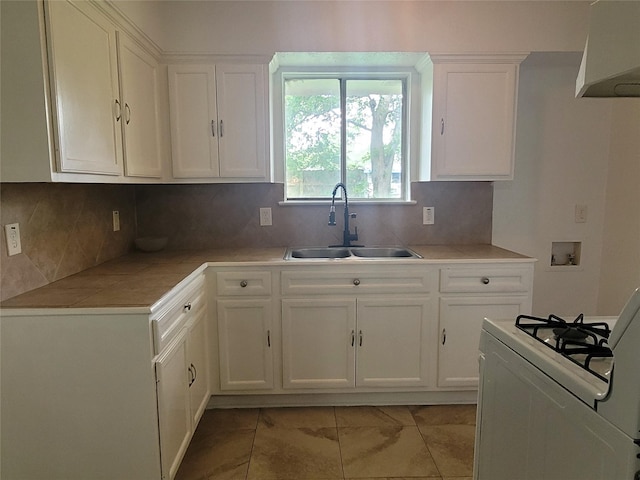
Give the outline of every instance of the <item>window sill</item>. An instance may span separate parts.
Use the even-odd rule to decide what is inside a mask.
[[[410,206],[418,204],[415,200],[400,200],[396,201],[382,200],[349,200],[349,206],[358,205],[374,205],[397,206]],[[278,202],[278,206],[319,206],[317,205],[327,206],[331,206],[331,200],[291,200],[289,201],[282,201]],[[338,205],[345,203],[341,200],[336,199],[335,203]]]

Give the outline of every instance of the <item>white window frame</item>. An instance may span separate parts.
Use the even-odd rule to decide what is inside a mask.
[[[415,203],[411,198],[411,182],[418,180],[418,159],[420,150],[421,122],[421,75],[414,67],[393,65],[388,67],[379,65],[351,67],[289,65],[273,68],[270,89],[272,143],[271,141],[275,181],[284,184],[284,197],[281,204],[326,204],[331,199],[287,199],[286,184],[286,168],[284,98],[284,84],[286,78],[320,78],[324,76],[328,78],[340,77],[350,79],[406,79],[406,106],[403,137],[402,197],[397,199],[376,199],[350,198],[350,203],[391,204]],[[327,192],[328,198],[331,192]]]

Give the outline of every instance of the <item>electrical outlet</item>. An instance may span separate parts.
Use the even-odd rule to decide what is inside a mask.
[[[267,207],[263,208],[260,208],[260,225],[263,226],[271,226],[272,224],[272,212],[271,208]]]
[[[115,210],[112,212],[113,222],[113,231],[115,232],[120,230],[120,220],[119,211]]]
[[[433,207],[423,207],[423,224],[426,225],[433,225],[435,222],[435,208]]]
[[[5,229],[6,239],[8,251],[8,256],[11,256],[22,253],[19,225],[18,223],[4,225]]]
[[[575,214],[574,212],[575,219],[575,223],[586,223],[587,219],[587,205],[580,205],[576,204],[575,207]]]

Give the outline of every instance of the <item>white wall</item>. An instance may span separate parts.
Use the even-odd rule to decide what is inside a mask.
[[[580,313],[593,314],[597,312],[598,286],[601,254],[611,114],[611,99],[574,99],[574,88],[579,56],[562,54],[550,55],[532,55],[522,66],[520,76],[516,145],[515,181],[509,182],[496,182],[494,187],[493,244],[539,258],[535,271],[533,306],[534,313],[544,315],[551,313],[571,315]],[[550,267],[551,245],[553,241],[582,241],[581,265],[577,267]],[[587,223],[574,223],[574,209],[576,204],[588,205]]]
[[[634,289],[640,286],[640,99],[616,99],[613,103],[613,113],[611,127],[611,137],[605,213],[602,263],[598,301],[599,314],[612,315],[618,314]]]
[[[271,55],[278,51],[405,51],[458,52],[581,51],[584,47],[588,25],[588,1],[359,1],[340,0],[330,1],[165,1],[114,0],[115,4],[138,24],[166,52],[192,52],[237,55]]]

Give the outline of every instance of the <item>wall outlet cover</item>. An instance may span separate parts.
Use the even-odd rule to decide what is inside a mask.
[[[433,207],[423,207],[423,224],[426,225],[433,225],[435,222],[435,208]]]
[[[272,212],[271,208],[267,207],[262,207],[264,208],[260,208],[260,225],[263,226],[271,226],[272,224]]]
[[[5,225],[5,230],[6,240],[8,252],[8,256],[11,256],[22,253],[19,225],[18,223]]]

